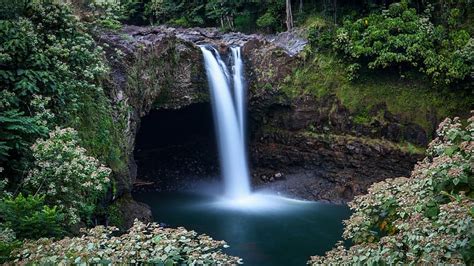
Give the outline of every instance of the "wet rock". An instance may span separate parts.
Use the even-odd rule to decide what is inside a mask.
[[[401,150],[394,144],[388,141],[378,140],[366,140],[351,136],[343,135],[318,135],[306,134],[300,131],[282,130],[275,132],[261,132],[262,136],[252,143],[251,158],[254,172],[269,172],[279,169],[288,173],[287,177],[281,181],[275,181],[278,191],[284,193],[290,191],[292,195],[311,200],[325,200],[333,202],[347,202],[355,196],[366,192],[367,188],[373,183],[388,178],[408,175],[411,171],[417,160],[421,158],[422,154],[410,154]],[[296,181],[288,181],[284,180],[300,178],[301,184]]]
[[[125,194],[112,204],[115,206],[119,213],[115,213],[115,215],[119,215],[119,217],[113,217],[117,220],[113,222],[120,223],[113,225],[118,226],[122,229],[126,229],[130,228],[133,224],[134,220],[137,219],[145,223],[148,223],[153,221],[152,213],[150,207],[143,203],[133,200],[130,194]],[[115,219],[111,219],[112,221]]]
[[[420,145],[424,146],[428,144],[428,139],[426,133],[421,126],[420,126],[416,124],[409,124],[403,128],[402,132],[403,138],[409,142]]]

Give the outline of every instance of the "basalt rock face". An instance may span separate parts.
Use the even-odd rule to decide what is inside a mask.
[[[368,125],[354,124],[351,112],[341,104],[335,96],[330,96],[319,99],[303,96],[291,99],[280,96],[273,96],[273,102],[268,99],[255,99],[259,104],[251,108],[253,131],[250,154],[254,180],[260,186],[295,197],[314,200],[324,200],[340,203],[350,201],[356,195],[364,193],[371,184],[384,179],[409,175],[414,165],[422,156],[419,149],[414,148],[410,149],[410,145],[425,146],[428,140],[426,132],[418,125],[408,122],[402,121],[387,111],[386,106],[376,106],[373,111],[374,115],[381,116]]]
[[[136,166],[133,156],[133,150],[137,131],[140,125],[140,118],[149,112],[152,108],[159,109],[179,109],[191,104],[209,101],[209,95],[202,56],[199,46],[209,44],[215,46],[224,56],[231,45],[241,45],[244,57],[250,59],[246,74],[256,81],[254,84],[266,82],[273,85],[291,72],[292,67],[297,63],[297,59],[293,55],[302,50],[306,42],[298,37],[290,38],[288,34],[269,37],[257,35],[247,35],[239,33],[222,33],[212,28],[180,29],[165,27],[148,27],[126,26],[119,31],[107,32],[101,32],[96,35],[96,39],[105,49],[107,58],[111,67],[111,74],[108,82],[109,94],[116,109],[116,120],[122,119],[127,125],[125,132],[126,152],[129,156],[128,161],[129,169],[128,173],[117,174],[118,194],[130,191],[136,178]],[[272,68],[277,75],[268,76],[266,72],[259,70]],[[290,43],[284,39],[293,39]]]
[[[315,200],[325,200],[338,203],[349,201],[356,195],[364,193],[372,183],[392,177],[407,176],[414,165],[421,155],[406,153],[390,141],[344,135],[322,134],[310,132],[294,132],[286,130],[260,132],[257,136],[258,140],[254,142],[251,153],[254,165],[258,166],[253,173],[255,178],[264,182],[274,181],[274,184],[263,186],[294,197]]]
[[[164,27],[147,27],[125,26],[120,31],[98,31],[95,36],[96,40],[105,50],[110,67],[110,75],[106,85],[114,110],[114,118],[118,124],[126,125],[123,132],[124,152],[127,156],[128,170],[120,173],[114,173],[114,193],[112,200],[120,209],[126,225],[135,218],[145,220],[149,219],[150,214],[142,204],[136,204],[129,200],[125,204],[119,204],[123,198],[129,198],[129,194],[137,180],[137,165],[134,157],[135,139],[143,116],[149,113],[153,109],[181,109],[190,105],[209,101],[209,95],[200,46],[209,44],[214,46],[223,55],[227,54],[229,46],[236,45],[241,46],[244,57],[250,61],[246,69],[247,75],[258,81],[276,85],[279,78],[272,77],[256,68],[281,67],[276,70],[283,77],[290,73],[293,65],[297,64],[297,59],[293,56],[302,50],[306,42],[302,39],[294,37],[289,33],[269,37],[257,35],[248,35],[237,33],[222,33],[215,29],[180,29]],[[134,208],[129,206],[139,206],[135,212],[128,211]],[[162,130],[166,130],[165,124]]]
[[[147,27],[125,26],[119,31],[98,33],[96,40],[105,47],[107,58],[111,67],[111,74],[108,83],[108,92],[116,112],[115,119],[127,125],[124,133],[125,151],[128,156],[128,173],[114,173],[117,186],[117,196],[126,195],[132,190],[137,174],[133,153],[135,141],[141,118],[153,109],[181,109],[189,105],[210,101],[200,45],[212,44],[225,58],[230,45],[238,45],[242,47],[249,90],[250,161],[255,184],[270,183],[275,189],[308,199],[323,199],[339,202],[351,199],[354,195],[364,192],[367,186],[381,179],[408,174],[417,158],[404,152],[391,142],[406,140],[423,146],[427,141],[426,133],[417,125],[401,121],[382,106],[376,107],[374,114],[383,114],[383,122],[366,125],[353,124],[350,111],[340,104],[334,95],[320,100],[313,97],[290,97],[281,91],[281,86],[303,60],[298,56],[307,42],[290,32],[274,36],[248,35],[237,33],[222,33],[215,29],[180,29],[164,27]],[[385,139],[379,142],[366,141],[363,137]]]

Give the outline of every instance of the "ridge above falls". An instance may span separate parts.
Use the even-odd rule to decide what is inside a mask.
[[[281,48],[287,55],[292,56],[296,55],[303,50],[307,42],[298,31],[288,32],[284,32],[277,34],[270,34],[266,35],[258,34],[246,34],[238,32],[222,32],[216,28],[177,28],[165,26],[140,26],[126,25],[116,32],[105,32],[101,34],[102,38],[111,39],[121,35],[123,44],[130,43],[140,43],[146,45],[152,45],[161,41],[166,38],[174,37],[178,39],[198,45],[203,44],[213,44],[218,47],[226,47],[234,45],[243,47],[244,53],[246,47],[249,43],[258,42],[265,45],[274,46],[274,48]]]

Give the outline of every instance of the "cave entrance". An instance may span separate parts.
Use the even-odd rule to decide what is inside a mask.
[[[218,175],[218,161],[217,150],[211,106],[209,103],[197,103],[175,110],[151,110],[146,116],[142,117],[140,127],[136,137],[136,143],[134,153],[135,160],[137,164],[137,179],[142,181],[153,182],[153,188],[168,191],[181,189],[185,186],[199,180],[209,179]]]

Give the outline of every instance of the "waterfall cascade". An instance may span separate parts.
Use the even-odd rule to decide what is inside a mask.
[[[246,158],[245,139],[246,133],[245,128],[245,113],[246,107],[245,98],[246,94],[245,89],[245,82],[240,47],[232,47],[232,75],[229,74],[229,70],[217,51],[217,50],[209,46],[202,46],[201,49],[203,54],[206,72],[209,84],[214,118],[215,122],[218,141],[219,156],[221,163],[222,174],[224,178],[224,187],[226,197],[234,199],[237,198],[243,198],[250,195],[250,183],[249,172]]]
[[[231,53],[232,57],[230,70],[222,59],[217,50],[211,46],[201,46],[207,76],[210,89],[211,101],[217,136],[221,169],[224,180],[225,197],[221,200],[217,202],[217,206],[248,211],[253,210],[261,212],[262,210],[271,211],[282,211],[287,210],[296,203],[301,203],[305,201],[290,199],[272,194],[259,192],[255,193],[251,193],[249,171],[247,163],[245,143],[246,145],[246,90],[244,73],[243,69],[244,67],[240,47],[231,47]]]

